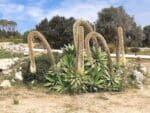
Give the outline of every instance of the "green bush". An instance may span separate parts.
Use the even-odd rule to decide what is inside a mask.
[[[93,50],[93,54],[94,60],[92,66],[91,64],[87,57],[85,55],[85,71],[83,75],[81,75],[75,71],[75,51],[73,46],[67,46],[64,51],[64,55],[60,61],[56,66],[55,70],[54,71],[51,67],[48,72],[48,73],[45,74],[46,82],[48,82],[44,85],[50,89],[50,91],[56,91],[62,93],[72,93],[70,94],[85,92],[94,92],[104,90],[114,91],[118,91],[121,89],[121,85],[120,83],[121,79],[117,79],[121,77],[113,77],[109,75],[108,71],[106,55],[104,53],[98,54],[97,53],[94,47],[92,50]]]
[[[25,83],[30,82],[34,80],[35,80],[40,83],[44,83],[45,82],[45,78],[44,75],[48,70],[51,65],[48,59],[47,55],[41,55],[40,57],[39,55],[36,59],[36,62],[37,72],[34,74],[30,72],[30,61],[28,60],[24,61],[24,63],[22,65],[22,71],[24,79],[24,81]]]
[[[39,83],[45,83],[46,81],[45,77],[44,76],[48,71],[51,66],[49,59],[47,54],[44,54],[36,57],[36,62],[37,72],[34,74],[30,72],[30,63],[29,59],[24,61],[25,62],[23,62],[21,67],[22,67],[23,76],[24,78],[24,82],[26,83],[30,82],[34,80],[38,82]],[[56,62],[58,62],[61,56],[62,55],[58,53],[54,53],[55,59],[56,57]]]
[[[15,37],[13,38],[0,38],[0,42],[12,42],[16,44],[21,43],[24,41],[22,40],[24,39]]]
[[[131,53],[132,51],[135,55],[141,50],[137,47],[133,47],[135,48],[131,48]]]

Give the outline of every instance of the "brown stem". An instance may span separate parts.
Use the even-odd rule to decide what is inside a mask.
[[[116,55],[118,58],[117,59],[117,63],[118,65],[122,65],[125,66],[126,64],[125,54],[124,47],[124,41],[123,34],[123,30],[121,26],[120,25],[117,29],[118,37],[117,50],[118,50]],[[120,52],[121,54],[121,60],[120,57]]]
[[[77,29],[79,37],[78,35],[78,42],[79,42],[77,46],[76,59],[76,68],[77,72],[81,74],[81,76],[84,72],[84,30],[82,26],[78,26],[78,29]]]
[[[49,44],[45,38],[40,32],[36,31],[33,31],[29,33],[28,36],[28,41],[29,53],[30,63],[31,61],[30,66],[30,70],[32,73],[36,73],[36,68],[35,59],[33,51],[32,47],[33,49],[33,38],[35,38],[35,36],[39,38],[43,43],[47,50],[50,60],[52,66],[56,65],[55,64],[55,59],[52,52],[51,48]]]
[[[110,75],[112,75],[112,62],[109,49],[105,39],[102,35],[96,32],[92,32],[88,33],[85,39],[85,49],[88,56],[90,60],[94,59],[92,58],[92,54],[90,48],[90,44],[89,43],[91,39],[95,37],[98,38],[99,41],[101,42],[104,49],[107,55],[108,62],[108,66]]]

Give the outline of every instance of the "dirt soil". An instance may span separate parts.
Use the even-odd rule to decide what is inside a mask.
[[[72,96],[68,95],[48,94],[45,93],[40,91],[32,91],[25,88],[21,88],[5,90],[1,90],[0,99],[0,113],[150,113],[150,87],[145,88],[147,89],[141,90],[130,90],[123,92],[119,92],[95,93],[93,94],[91,93]],[[18,105],[16,101],[20,102],[18,103]]]
[[[46,91],[42,90],[43,91],[39,90],[28,89],[24,87],[13,87],[10,89],[0,89],[0,113],[150,113],[150,84],[146,86],[145,86],[143,90],[135,89],[131,89],[121,92],[110,92],[94,93],[90,93],[71,96],[72,95],[67,95],[50,93],[50,94],[46,93]],[[150,66],[150,62],[145,61],[147,62],[142,62],[149,68]]]

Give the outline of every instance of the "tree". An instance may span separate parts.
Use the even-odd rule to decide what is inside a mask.
[[[129,46],[137,46],[141,45],[141,42],[143,39],[142,35],[143,36],[141,28],[135,24],[137,23],[134,22],[134,18],[129,16],[125,11],[123,7],[121,6],[116,8],[112,7],[108,8],[104,8],[101,12],[98,13],[98,19],[96,23],[96,28],[98,32],[102,33],[106,39],[108,43],[114,43],[115,40],[117,35],[117,27],[120,26],[122,27],[125,32],[124,34],[125,36],[124,35],[125,40],[125,44]],[[130,40],[127,38],[131,37],[131,39]],[[132,42],[133,43],[128,43],[128,42]],[[136,42],[134,45],[135,40]]]
[[[16,31],[16,29],[17,23],[14,21],[3,19],[1,20],[0,21],[0,37],[6,38],[15,37],[20,37],[20,33]]]
[[[53,48],[60,48],[64,46],[64,44],[72,43],[73,39],[73,34],[72,30],[73,24],[75,21],[75,19],[71,17],[72,18],[67,19],[64,17],[59,16],[55,16],[49,21],[46,19],[42,20],[36,27],[36,30],[40,31],[46,38],[52,47]]]
[[[143,28],[143,32],[145,36],[145,38],[143,42],[143,46],[146,46],[150,47],[150,25],[148,25]]]

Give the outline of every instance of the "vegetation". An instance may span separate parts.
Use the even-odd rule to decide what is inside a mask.
[[[143,28],[144,35],[145,33],[145,38],[143,42],[144,45],[142,46],[145,46],[150,47],[150,25],[148,25]]]
[[[45,75],[46,81],[48,83],[44,84],[51,90],[49,91],[55,91],[63,93],[73,93],[89,92],[93,92],[103,90],[119,91],[121,89],[120,86],[120,80],[115,81],[117,77],[113,76],[112,75],[112,63],[108,46],[103,36],[97,32],[93,32],[93,28],[92,27],[87,21],[79,20],[77,21],[76,21],[73,28],[74,38],[74,46],[68,45],[70,46],[65,46],[64,51],[62,57],[58,63],[54,65],[55,64],[51,61],[52,59],[49,60],[51,65],[47,73],[47,68],[46,67],[46,71],[39,71],[41,72],[45,72],[40,75]],[[33,31],[28,34],[29,53],[30,59],[31,64],[30,62],[31,73],[33,73],[35,77],[36,75],[36,71],[34,71],[34,74],[32,68],[36,69],[35,59],[33,55],[32,48],[32,39],[35,37],[39,37],[40,40],[45,44],[49,54],[52,55],[51,49],[46,40],[44,36],[37,31]],[[103,48],[107,55],[103,54],[99,48],[101,47],[98,47],[101,42]],[[89,30],[89,32],[85,38],[85,34],[83,26],[84,27],[91,30]],[[93,46],[90,46],[90,39],[94,39],[91,41],[94,43]],[[92,47],[91,49],[89,48]]]
[[[130,46],[141,46],[142,44],[143,37],[143,33],[141,27],[136,25],[136,23],[134,21],[133,17],[131,17],[127,14],[123,8],[124,7],[119,7],[113,8],[115,7],[111,7],[109,8],[105,8],[100,12],[98,14],[98,19],[96,24],[96,28],[97,32],[101,33],[105,38],[106,36],[106,40],[109,44],[110,43],[114,42],[117,38],[117,34],[116,30],[118,26],[122,26],[123,30],[124,28],[125,36],[125,45]]]
[[[32,48],[32,44],[33,38],[38,37],[42,42],[46,48],[49,56],[50,61],[52,65],[55,65],[55,58],[54,57],[50,46],[45,38],[40,32],[36,31],[33,31],[28,34],[28,39],[29,51],[29,55],[31,63],[30,65],[30,69],[32,73],[36,73],[36,67],[34,55]]]
[[[117,75],[114,79],[113,77],[109,75],[107,64],[107,59],[105,54],[104,53],[98,54],[97,53],[94,48],[92,49],[94,53],[94,60],[93,65],[91,65],[89,59],[88,61],[88,57],[85,57],[85,61],[84,59],[85,65],[85,70],[83,75],[80,74],[76,72],[76,70],[74,66],[75,62],[75,50],[73,46],[67,46],[64,51],[64,55],[61,59],[61,60],[57,65],[57,70],[53,71],[54,70],[50,68],[46,76],[47,83],[44,85],[48,87],[50,91],[55,91],[63,93],[72,93],[70,94],[85,92],[90,92],[103,91],[101,90],[108,91],[117,91],[121,90],[120,80],[118,79],[117,81]]]
[[[20,33],[15,30],[17,25],[18,24],[14,21],[2,19],[1,21],[0,19],[0,38],[12,38],[16,37],[20,38],[21,37]]]
[[[73,24],[75,21],[75,19],[71,17],[72,18],[67,19],[64,17],[59,16],[55,16],[49,21],[46,19],[42,20],[36,27],[36,30],[40,31],[46,38],[49,43],[50,44],[52,48],[60,48],[64,46],[64,44],[72,43],[73,39],[73,35],[72,28]]]
[[[135,48],[131,48],[131,52],[134,53],[135,53],[136,56],[137,52],[141,51],[140,50],[138,47],[133,47]]]
[[[3,49],[0,49],[0,59],[5,58],[9,58],[18,57],[22,57],[23,55],[19,53],[14,53],[7,51]]]
[[[0,42],[12,42],[16,44],[24,42],[23,39],[22,39],[18,37],[13,37],[15,38],[0,38]]]
[[[23,62],[21,67],[22,67],[23,76],[24,78],[24,82],[27,83],[33,81],[37,82],[38,83],[45,83],[45,81],[44,74],[48,72],[48,70],[51,65],[47,55],[43,54],[43,55],[36,57],[36,61],[37,65],[36,64],[37,72],[35,73],[31,73],[30,68],[30,61],[28,60],[26,60]]]

